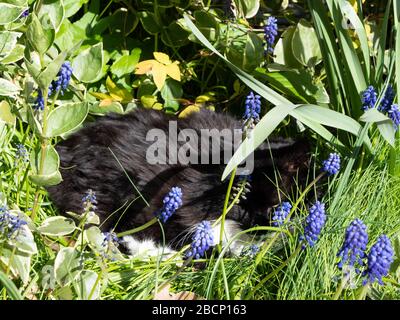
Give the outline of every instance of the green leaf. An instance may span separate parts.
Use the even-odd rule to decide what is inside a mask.
[[[67,53],[65,52],[61,52],[54,60],[50,62],[42,72],[40,72],[38,76],[33,78],[37,81],[37,82],[43,93],[44,92],[49,88],[49,87],[51,83],[56,77],[61,67],[65,60]]]
[[[40,170],[42,155],[41,149],[37,150],[32,150],[30,158],[30,162],[32,169],[33,173],[29,177],[31,181],[38,185],[43,186],[48,186],[55,185],[62,181],[61,175],[59,171],[59,166],[60,162],[59,157],[56,151],[53,146],[47,145],[44,152],[45,157],[43,163],[43,169],[41,173]]]
[[[303,68],[302,64],[296,59],[293,53],[292,45],[292,41],[293,37],[296,27],[294,26],[290,26],[283,32],[281,37],[275,46],[274,51],[274,62],[293,68]]]
[[[314,29],[308,21],[301,19],[297,25],[292,38],[292,51],[297,61],[307,67],[314,67],[322,61],[322,57],[317,36]]]
[[[62,236],[67,235],[73,232],[76,228],[75,224],[73,220],[65,217],[59,216],[54,216],[56,217],[51,217],[44,220],[41,225],[37,228],[37,231],[44,235],[55,236]]]
[[[82,270],[77,278],[73,283],[76,292],[78,296],[78,299],[83,300],[95,300],[99,298],[100,294],[100,281],[97,280],[99,276],[96,272],[89,270]]]
[[[82,82],[88,83],[95,82],[102,71],[104,57],[103,54],[103,45],[101,42],[83,51],[77,56],[76,56],[72,62],[73,73],[76,78]]]
[[[161,35],[161,39],[165,45],[172,47],[179,47],[184,45],[188,43],[190,33],[186,30],[183,28],[181,24],[175,21],[173,21],[168,27],[164,28],[163,29]]]
[[[393,147],[395,147],[395,136],[396,130],[395,132],[394,126],[392,120],[385,120],[387,121],[383,121],[377,122],[377,126],[383,138]]]
[[[3,59],[7,57],[14,49],[17,43],[18,38],[23,34],[19,32],[6,31],[2,31],[1,33],[0,31],[0,59]]]
[[[77,12],[78,12],[83,5],[89,2],[89,0],[63,0],[64,4],[65,14],[65,18],[67,18],[72,16]]]
[[[252,72],[255,68],[259,66],[264,58],[264,54],[263,43],[261,39],[253,32],[249,32],[248,34],[237,38],[232,42],[228,49],[227,54],[227,58],[231,61],[238,67],[248,72]]]
[[[100,102],[95,103],[90,105],[90,109],[89,110],[90,114],[99,115],[105,115],[112,112],[115,113],[123,114],[124,110],[122,106],[119,102],[114,101],[109,104],[100,106]]]
[[[0,260],[6,265],[10,267],[10,270],[14,276],[19,276],[25,286],[29,281],[30,277],[29,276],[31,265],[31,256],[30,254],[14,252],[11,248],[3,247],[1,253]]]
[[[161,90],[161,95],[164,100],[164,107],[173,109],[174,111],[178,111],[179,107],[179,103],[178,103],[177,99],[181,98],[183,94],[183,90],[181,85],[180,82],[170,78],[168,78],[165,83]]]
[[[240,3],[244,13],[245,18],[251,18],[255,16],[259,10],[260,4],[260,0],[239,0]]]
[[[84,238],[88,244],[91,249],[93,250],[97,253],[104,251],[104,247],[102,245],[104,240],[104,236],[100,229],[96,226],[92,226],[85,230],[84,231]]]
[[[162,28],[158,22],[155,15],[153,13],[145,11],[140,11],[142,12],[138,12],[138,15],[143,27],[149,34],[154,35],[161,32]]]
[[[8,296],[13,300],[23,300],[23,298],[20,293],[18,289],[15,285],[8,277],[4,272],[0,270],[0,283],[2,283],[2,284],[7,291]]]
[[[42,16],[42,20],[39,20],[35,13],[30,13],[30,22],[27,29],[26,34],[28,40],[32,48],[40,54],[44,54],[51,46],[54,40],[55,36],[55,31],[51,24],[50,19],[47,14]],[[44,28],[43,24],[45,24],[47,28]]]
[[[367,122],[375,122],[386,121],[390,121],[390,118],[389,118],[375,108],[371,108],[371,109],[366,110],[362,116],[360,117],[360,121]]]
[[[13,113],[12,115],[11,109],[9,103],[5,100],[4,100],[0,102],[0,121],[2,121],[10,125],[14,125],[16,121],[16,117]]]
[[[2,2],[4,3],[0,3],[0,25],[2,25],[10,23],[14,21],[19,18],[23,11],[27,9],[26,1],[24,6],[7,3]]]
[[[1,63],[4,64],[8,64],[16,62],[24,58],[24,56],[25,46],[21,45],[22,44],[17,44],[11,52],[4,58],[0,60]]]
[[[132,73],[134,69],[140,58],[141,53],[141,49],[139,48],[135,48],[130,55],[126,55],[122,56],[114,62],[114,63],[111,67],[111,72],[117,76],[119,78],[120,78],[125,75]]]
[[[361,129],[361,125],[356,121],[350,117],[343,114],[330,109],[315,105],[301,105],[295,109],[295,113],[300,114],[305,117],[320,124],[339,129],[349,132],[356,136],[358,136]],[[367,135],[364,142],[371,151],[372,147],[371,143],[369,140]]]
[[[0,96],[2,96],[15,97],[21,90],[21,88],[17,85],[10,81],[2,78],[0,78]]]
[[[48,117],[48,121],[47,128],[43,135],[47,138],[55,137],[60,135],[65,134],[73,130],[82,123],[85,119],[88,113],[89,108],[87,103],[83,102],[76,103],[72,103],[64,104],[58,107],[51,111]]]
[[[262,68],[257,68],[255,72],[256,77],[268,82],[273,87],[283,93],[292,97],[293,97],[302,102],[317,103],[317,102],[324,103],[329,103],[329,98],[322,84],[319,86],[315,84],[311,75],[305,70],[274,72],[268,72]]]
[[[14,246],[18,249],[18,252],[21,252],[25,254],[31,254],[29,255],[37,254],[37,248],[33,235],[31,231],[27,225],[24,225],[20,230],[15,238],[10,240],[10,244]]]
[[[56,36],[55,42],[61,51],[66,51],[70,50],[72,45],[75,45],[82,41],[86,39],[86,34],[85,30],[76,25],[71,23],[68,19],[64,19],[64,20],[57,33]]]
[[[79,275],[81,270],[80,263],[79,253],[73,248],[67,247],[61,249],[58,253],[55,260],[54,265],[54,272],[57,283],[62,286],[65,286],[76,280]]]
[[[63,0],[56,0],[58,1],[50,0],[43,0],[41,3],[40,10],[38,14],[39,19],[43,18],[42,17],[47,15],[50,19],[56,31],[58,30],[62,23],[65,15]]]

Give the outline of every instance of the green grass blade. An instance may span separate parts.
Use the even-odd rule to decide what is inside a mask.
[[[0,271],[0,282],[3,284],[7,291],[9,296],[12,300],[23,300],[23,298],[20,293],[18,289],[15,285],[7,276],[4,272]]]
[[[391,10],[390,11],[391,7],[392,0],[388,0],[387,4],[383,21],[380,30],[381,30],[378,45],[378,49],[376,63],[376,69],[374,77],[375,83],[381,83],[383,79],[384,65],[385,51],[387,38],[388,24],[389,19]]]

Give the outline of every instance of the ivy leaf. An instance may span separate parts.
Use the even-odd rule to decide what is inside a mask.
[[[75,222],[71,219],[65,217],[59,216],[54,216],[56,217],[51,217],[44,220],[41,225],[37,228],[37,231],[44,235],[53,236],[62,236],[67,235],[71,233],[76,229]]]

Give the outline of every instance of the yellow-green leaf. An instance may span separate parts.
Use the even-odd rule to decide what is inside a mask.
[[[12,125],[14,125],[16,120],[16,116],[11,113],[11,109],[9,104],[7,101],[3,100],[0,104],[0,121],[4,121],[6,123]]]
[[[174,63],[167,66],[166,67],[166,71],[167,75],[171,77],[173,79],[177,81],[181,81],[181,76],[179,66],[175,61]]]
[[[184,109],[179,115],[179,118],[184,118],[188,116],[190,114],[194,112],[198,112],[200,111],[200,107],[196,105],[190,105]]]
[[[109,95],[104,93],[98,92],[89,92],[90,94],[98,99],[103,100],[111,99],[112,101],[112,97]]]
[[[127,90],[118,86],[112,81],[110,77],[108,77],[106,81],[106,85],[109,92],[111,96],[114,100],[124,102],[128,102],[132,101],[133,97],[131,93]]]
[[[149,73],[152,69],[155,62],[157,62],[156,60],[152,59],[150,60],[146,60],[138,63],[135,67],[135,74],[142,75],[140,74],[145,74]]]
[[[168,55],[164,53],[160,52],[153,52],[153,54],[156,60],[161,63],[165,65],[168,65],[172,63]]]
[[[164,85],[166,79],[167,73],[166,66],[158,62],[155,62],[152,70],[153,80],[158,90],[161,90]]]

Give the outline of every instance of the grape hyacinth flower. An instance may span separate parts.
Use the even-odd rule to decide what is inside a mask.
[[[246,257],[253,257],[258,253],[260,249],[258,245],[254,244],[251,245],[244,248],[243,249],[241,253],[241,256]]]
[[[97,206],[96,206],[98,202],[97,201],[95,192],[91,189],[89,189],[86,194],[82,199],[83,204],[84,212],[95,211],[97,208]]]
[[[37,98],[36,98],[34,106],[33,105],[34,110],[43,111],[44,109],[44,100],[42,92],[39,88],[37,91]]]
[[[114,244],[117,248],[121,241],[117,236],[115,232],[109,231],[111,232],[103,232],[104,239],[102,245],[104,247],[108,247],[110,243]]]
[[[363,274],[366,278],[363,283],[364,286],[368,283],[373,283],[377,280],[379,284],[383,285],[382,277],[386,276],[388,274],[390,266],[393,261],[393,256],[394,254],[390,239],[385,235],[381,235],[376,242],[371,248],[367,258],[367,270]]]
[[[18,144],[16,145],[17,149],[15,154],[16,160],[23,160],[21,161],[25,162],[29,161],[28,157],[29,159],[28,153],[24,145],[22,144]]]
[[[157,214],[158,217],[161,222],[165,223],[182,205],[182,192],[181,188],[177,187],[172,187],[170,192],[164,197],[163,202],[163,207]]]
[[[306,240],[311,247],[313,246],[318,239],[320,233],[325,224],[326,221],[325,204],[318,201],[309,209],[309,215],[306,219],[306,225],[304,229],[304,235],[300,237],[300,240]],[[303,244],[303,248],[305,247]]]
[[[264,38],[266,42],[266,53],[273,53],[274,49],[273,46],[274,48],[275,39],[278,33],[277,19],[275,17],[271,16],[266,20],[264,28]]]
[[[29,16],[29,9],[26,9],[26,10],[22,12],[21,17],[24,18],[25,18]]]
[[[245,121],[252,119],[257,122],[258,120],[259,122],[259,115],[261,111],[261,98],[259,95],[255,95],[254,92],[250,92],[250,94],[246,97],[245,106],[245,112],[243,117]]]
[[[323,165],[322,170],[326,172],[331,175],[337,174],[340,169],[340,165],[341,161],[340,156],[336,153],[330,153],[329,157],[328,159],[323,161]]]
[[[71,65],[69,61],[65,61],[62,65],[57,75],[57,79],[52,81],[51,85],[52,91],[56,92],[60,92],[62,96],[63,95],[69,84],[72,74],[72,69]]]
[[[208,249],[214,245],[214,238],[212,229],[211,225],[209,221],[202,221],[197,227],[194,234],[192,238],[192,242],[191,247],[186,254],[187,258],[193,257],[196,259],[203,257],[205,253]]]
[[[382,100],[380,105],[378,108],[379,111],[384,112],[388,112],[390,108],[393,103],[395,95],[395,93],[392,86],[390,85],[389,84]]]
[[[393,125],[396,131],[397,131],[400,124],[400,111],[397,104],[393,104],[388,111],[388,114],[389,118],[393,121]]]
[[[11,214],[5,206],[1,206],[3,207],[0,207],[0,234],[1,234],[9,239],[10,239],[16,236],[20,230],[21,230],[22,226],[27,224],[27,222],[15,215]]]
[[[345,235],[345,239],[341,249],[338,254],[338,257],[340,257],[340,261],[338,264],[339,269],[342,270],[344,264],[346,264],[352,267],[357,263],[361,266],[363,266],[363,260],[365,256],[365,252],[368,241],[368,235],[366,230],[367,228],[363,221],[359,219],[355,219],[349,226],[346,231]],[[357,273],[360,271],[356,268]]]
[[[272,224],[273,226],[278,227],[282,226],[292,207],[290,203],[288,202],[283,202],[274,212],[274,214],[272,218],[273,223]]]
[[[377,100],[377,93],[374,87],[372,86],[368,86],[366,90],[362,93],[362,110],[366,111],[367,110],[374,107],[375,104]]]

